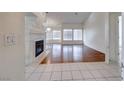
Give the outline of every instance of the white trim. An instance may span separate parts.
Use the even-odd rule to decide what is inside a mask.
[[[106,50],[105,57],[105,61],[108,65],[110,63],[109,60],[109,13],[106,13],[105,28],[105,38]]]
[[[123,68],[124,64],[124,11],[122,14],[122,65],[123,63],[122,70],[122,77],[124,81],[124,66]]]

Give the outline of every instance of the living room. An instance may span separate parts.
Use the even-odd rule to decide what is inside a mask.
[[[119,34],[116,33],[118,26],[117,20],[121,13],[119,12],[114,13],[104,12],[99,13],[95,12],[27,12],[25,13],[21,12],[17,13],[11,12],[11,13],[8,12],[4,13],[0,13],[1,23],[0,21],[1,26],[0,39],[1,40],[0,53],[0,70],[1,80],[32,80],[30,81],[37,80],[46,81],[52,80],[56,81],[67,80],[80,80],[84,81],[93,80],[93,81],[98,80],[121,80],[121,69],[120,64],[121,60],[119,58],[118,53],[120,46],[118,49],[118,40],[117,38]]]

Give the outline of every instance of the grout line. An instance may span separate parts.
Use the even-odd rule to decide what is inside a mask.
[[[69,69],[71,70],[65,70],[63,71],[62,67],[63,69],[62,65],[64,64],[61,64],[60,67],[61,70],[59,71],[55,71],[52,69],[56,66],[52,66],[52,67],[51,71],[49,71],[45,72],[46,67],[47,69],[47,64],[44,70],[42,71],[44,72],[35,72],[38,67],[39,67],[39,65],[34,68],[34,71],[33,69],[31,73],[29,72],[25,72],[25,74],[26,76],[26,73],[30,73],[30,75],[26,78],[24,79],[29,80],[30,76],[31,77],[33,73],[40,73],[41,74],[39,78],[40,81],[40,77],[41,78],[43,73],[50,73],[49,82],[51,80],[53,72],[60,72],[61,74],[61,78],[60,79],[62,82],[62,72],[67,72],[67,71],[71,73],[71,75],[72,79],[70,80],[74,80],[72,73],[72,71],[79,71],[82,78],[82,80],[86,80],[81,73],[81,71],[84,71],[84,70],[80,69],[76,70]],[[93,69],[99,72],[102,76],[104,79],[113,78],[120,78],[122,77],[116,76],[112,76],[106,77],[98,70],[100,69]],[[92,73],[91,73],[91,69],[88,69],[88,66],[87,68],[86,66],[87,69],[85,71],[88,71],[92,76],[94,78],[88,78],[91,79],[95,79],[96,81],[97,77],[96,79]],[[106,68],[104,66],[103,66],[103,68]],[[67,63],[66,62],[66,64],[67,64]],[[75,64],[76,64],[76,63],[75,62]],[[68,63],[68,65],[69,65],[69,64]],[[33,67],[33,66],[32,65],[32,67]],[[107,71],[108,71],[108,70],[107,69]],[[65,80],[64,79],[64,81],[65,81]],[[104,70],[104,69],[103,69],[103,70]]]
[[[60,81],[62,81],[62,71],[60,71],[61,75],[61,77]]]
[[[72,71],[69,72],[71,72],[72,80],[75,80],[73,78]]]
[[[42,76],[43,72],[42,71],[39,79],[39,82]]]
[[[35,73],[36,68],[35,68],[28,77],[27,79],[29,80],[29,78],[33,75],[31,74]]]
[[[79,70],[82,80],[84,80],[84,78],[82,74],[81,75],[81,70]]]
[[[47,72],[50,73],[49,81],[51,81],[53,72]]]

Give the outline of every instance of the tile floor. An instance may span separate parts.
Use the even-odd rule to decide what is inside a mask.
[[[95,62],[93,63],[71,63],[55,64],[40,64],[42,65],[37,64],[33,64],[27,67],[26,66],[25,76],[26,80],[31,81],[120,81],[121,79],[120,70],[118,66],[116,65],[118,64],[107,64],[103,62],[98,62],[100,63]]]

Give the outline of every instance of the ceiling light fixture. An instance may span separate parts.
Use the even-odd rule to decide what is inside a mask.
[[[51,28],[49,27],[45,30],[50,31],[51,31]]]

